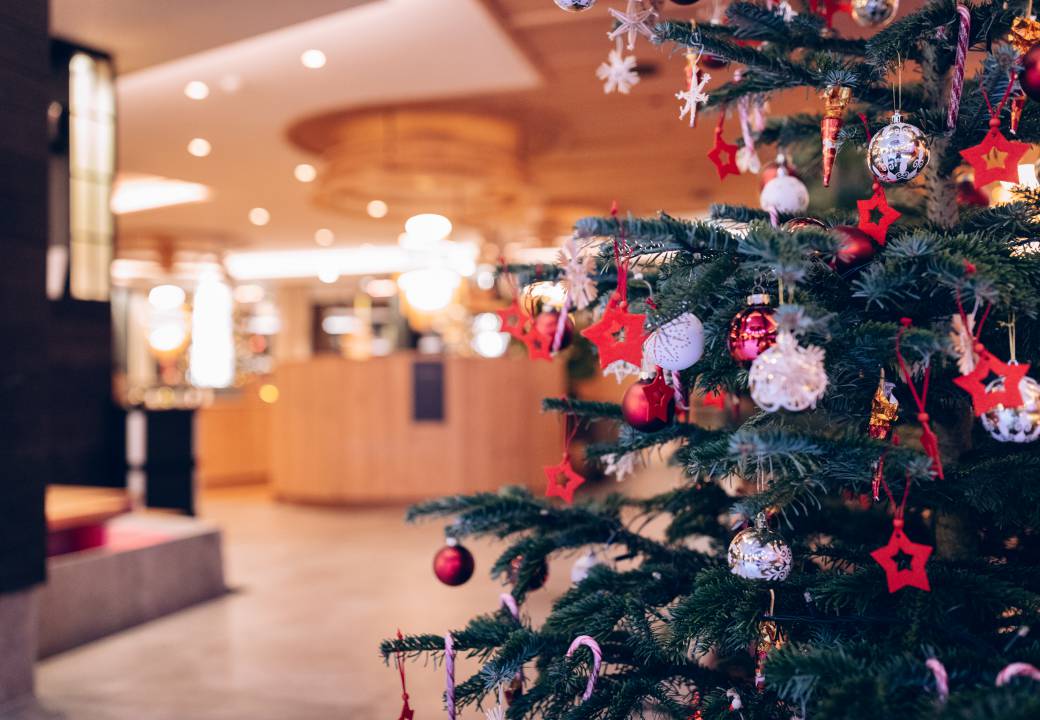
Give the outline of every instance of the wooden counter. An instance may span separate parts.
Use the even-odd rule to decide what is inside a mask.
[[[405,354],[356,362],[333,356],[280,364],[271,382],[279,388],[279,400],[269,407],[269,476],[274,495],[283,500],[312,503],[374,503],[415,500],[448,494],[493,491],[510,484],[527,485],[539,491],[544,484],[541,466],[560,460],[562,433],[559,418],[540,411],[541,397],[564,395],[564,362],[533,362],[523,357],[492,359],[450,357],[441,359]],[[443,421],[414,419],[413,365],[417,362],[443,362]]]

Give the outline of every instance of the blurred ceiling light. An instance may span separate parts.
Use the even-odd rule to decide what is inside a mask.
[[[295,166],[294,171],[294,177],[299,181],[305,183],[309,183],[316,179],[317,175],[317,171],[313,165],[306,163],[302,163]]]
[[[246,331],[252,334],[268,336],[277,334],[281,328],[279,315],[275,314],[264,314],[250,317],[246,322]]]
[[[496,280],[495,269],[492,265],[483,264],[476,267],[476,285],[482,290],[489,290],[495,287]]]
[[[431,213],[425,213],[412,216],[405,223],[405,232],[411,237],[421,241],[438,241],[448,236],[452,230],[452,224],[448,218],[442,215]]]
[[[471,346],[476,353],[481,356],[487,358],[496,358],[502,356],[508,348],[510,335],[506,333],[491,331],[481,331],[474,334],[471,341]]]
[[[321,325],[323,332],[330,335],[340,335],[351,334],[357,331],[360,327],[360,321],[356,317],[344,314],[326,315],[322,320]]]
[[[187,144],[187,151],[192,155],[196,157],[207,157],[211,152],[212,146],[205,138],[194,138]]]
[[[282,250],[248,250],[227,252],[224,263],[229,274],[240,282],[291,278],[313,278],[324,268],[334,267],[343,275],[359,276],[370,275],[385,275],[429,268],[432,264],[457,273],[468,268],[480,251],[474,243],[445,242],[437,244],[428,254],[413,253],[396,245],[365,244],[360,246]]]
[[[187,339],[187,331],[183,322],[165,321],[156,324],[149,330],[148,343],[151,349],[159,353],[172,353],[180,349]]]
[[[373,298],[385,298],[392,297],[397,294],[397,285],[393,280],[386,278],[374,278],[369,280],[365,283],[364,290],[366,294]]]
[[[279,398],[280,393],[277,386],[269,383],[260,386],[258,390],[258,395],[261,401],[268,404],[274,404]]]
[[[248,304],[260,302],[264,298],[265,292],[262,286],[255,284],[243,284],[235,287],[233,294],[235,302],[243,304]]]
[[[340,276],[338,271],[334,268],[323,268],[318,271],[317,276],[322,283],[331,284],[336,283]]]
[[[205,82],[194,80],[187,83],[184,88],[184,94],[189,98],[195,100],[202,100],[208,98],[210,90],[208,86]]]
[[[477,314],[473,320],[472,326],[474,332],[479,332],[488,331],[497,332],[501,331],[501,319],[496,313],[487,312]]]
[[[330,246],[334,242],[335,238],[333,231],[327,228],[319,228],[314,235],[314,239],[317,244],[324,247]]]
[[[229,386],[234,379],[235,359],[232,293],[230,287],[218,277],[210,276],[200,281],[194,293],[191,326],[192,339],[189,356],[189,374],[192,385],[199,387],[220,388]]]
[[[460,280],[459,275],[455,272],[442,268],[429,268],[406,272],[399,277],[397,281],[409,304],[416,309],[425,312],[432,312],[443,309],[449,305]]]
[[[112,212],[116,214],[125,214],[164,207],[208,201],[211,197],[211,191],[209,187],[201,184],[171,179],[159,176],[129,175],[118,178],[115,184],[110,205]]]
[[[186,293],[181,287],[170,284],[164,284],[153,287],[149,292],[148,297],[149,304],[154,308],[158,310],[175,310],[181,307],[184,303],[186,299]]]
[[[567,294],[567,290],[563,284],[549,281],[539,281],[525,286],[522,291],[523,299],[526,301],[535,303],[540,302],[551,307],[562,307]]]
[[[300,59],[301,63],[307,68],[312,69],[319,69],[325,66],[326,62],[326,56],[322,51],[315,49],[308,49],[301,54]]]
[[[268,224],[270,220],[270,214],[267,209],[260,207],[256,207],[249,210],[248,217],[251,224],[258,226],[264,226]]]
[[[388,213],[389,209],[387,203],[381,200],[376,199],[367,203],[366,211],[369,216],[377,219],[385,217]]]

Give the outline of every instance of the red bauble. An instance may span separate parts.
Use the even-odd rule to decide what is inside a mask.
[[[674,392],[665,382],[662,374],[658,373],[653,379],[641,379],[629,387],[624,394],[621,405],[622,415],[626,423],[635,429],[644,432],[653,432],[668,426],[674,420],[675,406]]]
[[[1028,97],[1036,101],[1040,101],[1040,43],[1034,46],[1022,56],[1021,61],[1023,68],[1020,72],[1018,78],[1022,89]]]
[[[781,225],[781,229],[786,232],[791,232],[802,229],[826,229],[827,225],[818,219],[807,217],[797,217],[786,221]]]
[[[450,586],[457,586],[465,583],[472,577],[475,565],[473,556],[464,546],[457,544],[448,544],[439,550],[434,558],[433,567],[436,577],[443,583]]]
[[[700,58],[698,62],[699,65],[705,68],[712,69],[720,69],[728,66],[729,61],[724,58],[715,55],[704,53]]]
[[[547,563],[543,557],[534,569],[527,586],[527,590],[537,590],[544,586],[549,574],[549,568]],[[524,555],[518,555],[510,561],[510,566],[507,576],[510,583],[514,585],[518,582],[520,570],[524,561]]]
[[[775,309],[769,306],[770,299],[768,294],[751,294],[747,299],[748,307],[737,314],[731,322],[727,342],[731,356],[738,362],[751,362],[776,342],[778,326],[775,316]]]
[[[555,337],[560,314],[556,311],[543,311],[534,319],[534,327],[540,332],[545,334],[551,339]],[[569,347],[572,341],[575,326],[572,318],[569,314],[565,321],[559,351]]]
[[[989,204],[989,198],[985,193],[976,187],[973,180],[973,175],[957,179],[956,189],[957,191],[957,204],[963,206],[987,207]]]
[[[877,248],[873,239],[866,233],[854,226],[836,226],[832,231],[839,236],[842,241],[832,262],[832,267],[839,271],[845,271],[859,266],[871,260],[876,253]]]

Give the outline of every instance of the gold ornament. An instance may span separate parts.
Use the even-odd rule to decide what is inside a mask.
[[[758,628],[758,636],[755,649],[756,660],[755,679],[755,687],[757,691],[763,689],[765,684],[764,665],[769,653],[782,648],[786,643],[786,636],[776,622],[770,619],[760,621]],[[775,605],[775,593],[771,588],[770,593],[770,603],[769,616],[773,617]]]
[[[1040,21],[1027,17],[1017,17],[1012,23],[1008,39],[1019,54],[1024,54],[1030,50],[1033,46],[1040,42]]]
[[[892,424],[898,417],[899,405],[898,400],[893,396],[894,383],[886,382],[882,371],[877,388],[872,400],[868,431],[869,437],[881,440],[886,438],[891,429]]]

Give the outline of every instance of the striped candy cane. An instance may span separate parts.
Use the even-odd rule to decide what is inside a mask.
[[[959,16],[959,32],[955,58],[955,63],[951,81],[950,98],[947,119],[948,129],[956,129],[962,91],[969,40],[971,19],[969,9],[963,5],[958,5],[956,9]]]
[[[1005,685],[1013,678],[1023,676],[1035,680],[1040,681],[1040,671],[1034,666],[1028,663],[1018,662],[1007,665],[996,677],[995,684],[999,687]]]
[[[444,637],[446,680],[446,687],[445,698],[447,713],[449,720],[455,720],[456,716],[455,695],[454,668],[455,653],[452,635],[448,633]]]
[[[933,657],[926,660],[925,664],[932,672],[936,681],[937,692],[940,702],[945,702],[949,695],[948,678],[947,672],[943,664],[938,659]]]
[[[593,664],[586,688],[582,696],[582,702],[588,700],[594,690],[602,661],[602,652],[597,642],[591,637],[587,635],[580,635],[575,638],[566,653],[566,657],[570,658],[577,649],[582,646],[586,647],[592,652],[593,658]]]

